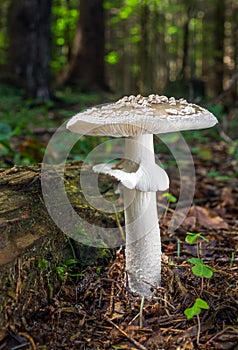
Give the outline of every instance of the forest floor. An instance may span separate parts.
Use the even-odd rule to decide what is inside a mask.
[[[82,273],[82,277],[65,277],[49,298],[49,287],[47,283],[40,285],[45,287],[37,292],[32,285],[31,299],[20,304],[21,297],[7,309],[10,327],[0,343],[0,349],[47,349],[51,350],[62,349],[184,349],[238,349],[238,266],[237,262],[238,230],[237,214],[238,210],[238,179],[234,176],[234,165],[229,158],[227,145],[222,142],[209,144],[211,155],[207,161],[194,157],[197,175],[195,199],[186,220],[172,235],[167,233],[168,222],[174,208],[169,209],[165,218],[161,219],[162,242],[163,248],[162,285],[154,290],[154,297],[142,298],[130,292],[127,287],[123,249],[117,250],[108,266],[91,266],[82,271],[73,271]],[[213,276],[209,278],[194,276],[188,259],[199,256],[205,264],[212,268]],[[209,309],[202,310],[188,321],[183,311],[193,305],[197,297],[208,303]],[[187,231],[200,233],[207,238],[196,244],[190,244],[185,241]],[[179,178],[171,179],[171,192],[177,196]],[[30,262],[26,261],[20,272],[22,278],[27,279]],[[208,172],[217,176],[207,176]]]
[[[162,273],[162,285],[156,288],[152,286],[154,297],[143,298],[131,292],[127,286],[124,255],[124,248],[113,251],[113,257],[108,265],[100,266],[91,266],[82,271],[76,265],[73,272],[77,277],[66,275],[53,287],[49,288],[51,275],[48,269],[47,275],[39,274],[39,281],[30,287],[30,299],[21,298],[21,288],[19,281],[28,279],[29,269],[33,266],[31,257],[21,267],[15,266],[19,277],[17,287],[18,298],[14,297],[16,290],[9,291],[10,301],[5,312],[9,320],[8,328],[0,330],[0,350],[32,349],[37,350],[105,349],[182,350],[196,349],[225,350],[238,349],[238,210],[238,166],[231,153],[231,146],[223,141],[210,140],[209,145],[196,144],[200,151],[193,154],[196,173],[196,189],[192,207],[182,225],[172,233],[168,233],[168,226],[176,204],[171,204],[166,214],[160,220],[163,256]],[[213,275],[195,276],[192,270],[193,264],[188,261],[192,258],[200,258]],[[195,311],[195,315],[188,320],[183,311],[192,307],[198,297],[208,304],[204,309]],[[168,169],[171,181],[170,191],[177,199],[179,195],[179,176],[176,172],[172,178],[173,169]],[[187,232],[201,233],[202,237],[192,244],[186,240]]]

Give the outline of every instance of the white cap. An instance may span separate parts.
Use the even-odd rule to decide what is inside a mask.
[[[67,124],[67,129],[75,133],[92,135],[123,136],[134,136],[144,134],[155,134],[166,133],[175,131],[201,129],[214,126],[218,121],[212,113],[201,107],[192,103],[188,103],[185,99],[181,99],[177,100],[173,97],[161,96],[153,94],[146,97],[140,95],[134,96],[126,96],[114,103],[110,103],[105,105],[94,107],[79,113],[72,117]]]

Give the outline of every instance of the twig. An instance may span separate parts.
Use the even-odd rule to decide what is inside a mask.
[[[32,350],[37,350],[34,340],[30,335],[24,332],[19,332],[18,334],[22,336],[28,340],[30,342]]]
[[[113,311],[114,297],[115,283],[113,280],[111,287],[110,301],[108,311],[107,309],[107,314],[111,315]]]
[[[235,327],[229,326],[228,326],[221,331],[216,334],[208,340],[205,344],[205,346],[209,346],[213,341],[214,340],[220,335],[221,335],[226,332],[226,331],[230,329],[231,330],[236,331],[234,332],[238,332],[238,331]]]
[[[139,349],[142,350],[147,350],[144,346],[131,337],[117,325],[107,317],[105,315],[104,319],[114,327],[122,334],[131,342]]]
[[[21,262],[20,257],[17,262],[18,264],[18,275],[16,289],[16,302],[18,302],[18,297],[21,292]]]
[[[197,337],[197,345],[199,346],[200,339],[201,327],[200,318],[198,314],[197,315],[198,324]]]
[[[142,297],[140,307],[140,315],[139,324],[140,328],[143,328],[143,313],[144,299],[145,299],[143,295]]]
[[[114,204],[113,203],[113,207],[114,209],[116,222],[120,233],[121,239],[122,237],[123,242],[125,242],[125,234],[123,230],[117,214],[116,208]]]
[[[20,344],[15,346],[10,349],[13,350],[18,350],[22,348],[24,348],[29,345],[31,344],[28,342],[26,343]],[[0,349],[6,349],[1,347],[0,347]]]

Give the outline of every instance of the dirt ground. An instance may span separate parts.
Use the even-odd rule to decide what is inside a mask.
[[[232,350],[238,349],[238,225],[237,217],[238,209],[238,191],[237,164],[229,155],[229,146],[224,142],[210,144],[209,153],[200,154],[194,157],[196,172],[196,190],[193,204],[184,223],[172,233],[168,233],[168,223],[174,210],[173,203],[160,221],[161,226],[163,254],[162,277],[162,286],[155,288],[151,286],[154,291],[154,296],[150,298],[142,298],[130,292],[127,285],[123,247],[113,250],[110,261],[106,260],[100,265],[87,267],[83,270],[75,264],[71,270],[65,267],[64,274],[56,274],[49,262],[53,258],[49,255],[39,259],[33,251],[24,257],[17,258],[15,265],[8,270],[9,284],[7,295],[1,310],[6,326],[0,330],[0,350],[33,349],[41,350],[76,349],[119,349],[178,350],[201,349],[217,350],[221,349]],[[188,259],[199,256],[212,269],[214,275],[210,278],[194,276]],[[208,303],[209,309],[202,309],[200,314],[188,320],[183,312],[193,305],[197,297]],[[188,244],[185,240],[187,231],[195,233],[201,232],[207,241],[201,241],[197,244]],[[179,195],[178,176],[171,177],[172,170],[168,169],[171,180],[171,192],[175,197]]]

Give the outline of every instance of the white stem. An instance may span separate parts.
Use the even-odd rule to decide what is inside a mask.
[[[154,153],[154,149],[153,134],[147,134],[143,135],[136,136],[129,138],[125,138],[125,159],[129,159],[139,164],[145,162],[150,162],[155,163]]]
[[[129,286],[131,290],[145,296],[152,295],[151,286],[155,286],[160,285],[161,277],[161,244],[156,201],[156,192],[144,192],[134,189],[131,190],[124,187],[125,226],[126,228],[126,264],[128,276]],[[144,162],[155,162],[154,157],[153,135],[141,135],[133,138],[126,139],[126,151],[125,158],[140,164]]]

